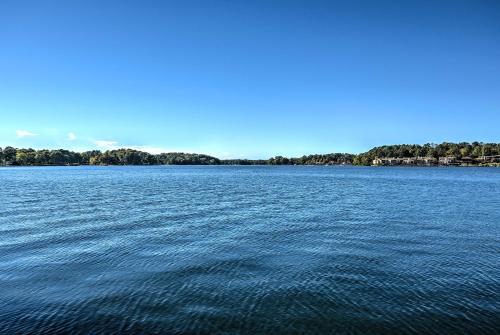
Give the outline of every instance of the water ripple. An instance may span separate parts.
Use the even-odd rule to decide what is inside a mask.
[[[0,170],[0,302],[0,333],[74,334],[210,334],[302,334],[495,334],[500,328],[500,169],[488,169],[312,167],[199,167],[143,166],[139,167],[78,167],[8,168]]]

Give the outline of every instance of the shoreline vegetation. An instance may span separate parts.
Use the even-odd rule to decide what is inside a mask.
[[[422,145],[410,144],[390,145],[376,147],[364,153],[357,154],[339,153],[305,155],[301,157],[291,158],[277,156],[264,160],[238,159],[221,159],[207,155],[175,152],[169,153],[153,154],[131,149],[120,149],[104,151],[95,150],[82,152],[75,152],[63,149],[49,150],[20,149],[8,146],[0,149],[0,166],[39,166],[92,165],[348,165],[371,166],[493,166],[500,167],[500,143],[465,142],[457,143],[444,142],[440,144],[429,143]]]

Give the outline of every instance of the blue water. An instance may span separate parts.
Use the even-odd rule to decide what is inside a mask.
[[[239,167],[141,166],[137,167],[62,167],[0,168],[0,333],[60,333],[261,334],[391,334],[492,334],[500,330],[500,168],[399,168],[333,167]]]

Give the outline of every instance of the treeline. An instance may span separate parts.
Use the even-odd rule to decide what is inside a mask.
[[[331,154],[319,154],[304,156],[297,158],[291,158],[280,156],[276,156],[266,160],[233,159],[225,160],[221,160],[221,164],[228,165],[329,165],[348,164],[352,164],[353,159],[356,155],[344,153],[333,153]]]
[[[179,153],[170,153],[152,154],[131,149],[117,149],[98,154],[90,158],[89,163],[91,165],[216,165],[220,164],[220,159],[210,156],[201,154]]]
[[[119,149],[102,152],[97,150],[81,152],[74,152],[62,149],[52,150],[17,149],[9,146],[4,148],[0,148],[0,165],[38,166],[49,165],[336,165],[340,164],[371,165],[375,158],[382,158],[397,157],[401,158],[418,157],[453,157],[460,159],[467,157],[474,158],[489,156],[500,155],[500,143],[482,143],[478,142],[468,143],[450,143],[446,142],[438,144],[411,145],[407,144],[382,146],[373,148],[367,152],[356,155],[345,153],[340,153],[309,155],[296,158],[290,158],[278,156],[265,160],[258,160],[238,159],[222,160],[208,155],[184,153],[169,153],[153,154],[131,149]]]
[[[221,164],[224,165],[266,165],[268,164],[268,160],[261,160],[241,159],[227,159],[225,160],[221,160]]]
[[[269,165],[327,165],[350,164],[353,162],[355,155],[346,153],[334,153],[330,154],[319,154],[303,156],[299,158],[290,158],[279,156],[272,158],[267,161]]]
[[[374,158],[382,158],[397,157],[401,158],[420,157],[432,157],[437,159],[440,157],[453,157],[457,159],[461,159],[466,157],[475,158],[486,156],[500,155],[500,143],[484,143],[480,142],[466,143],[468,142],[454,143],[445,142],[440,144],[435,144],[429,143],[422,145],[409,144],[391,145],[387,145],[373,148],[367,152],[355,156],[352,163],[355,165],[371,165]]]
[[[119,149],[102,152],[97,150],[82,152],[74,152],[62,149],[51,150],[18,149],[11,147],[0,148],[0,164],[5,165],[34,166],[57,165],[161,165],[173,164],[178,165],[215,165],[220,164],[220,160],[214,157],[202,154],[174,153],[151,154],[146,152],[130,149]]]
[[[58,165],[313,165],[336,164],[350,164],[355,155],[347,154],[339,154],[313,155],[305,156],[298,158],[290,158],[278,156],[265,160],[233,159],[223,160],[207,155],[200,154],[180,153],[169,153],[153,154],[131,149],[123,149],[111,150],[103,152],[97,150],[81,152],[74,152],[62,149],[51,150],[18,149],[11,147],[0,148],[0,164],[5,165],[33,166]]]

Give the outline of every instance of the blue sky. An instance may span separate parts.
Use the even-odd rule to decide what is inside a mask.
[[[456,141],[500,142],[500,1],[211,1],[44,1],[2,0],[0,4],[0,146],[77,149],[131,147],[148,151],[181,151],[207,153],[223,158],[231,157],[266,158],[276,155],[297,156],[310,153],[360,152],[381,144]]]

